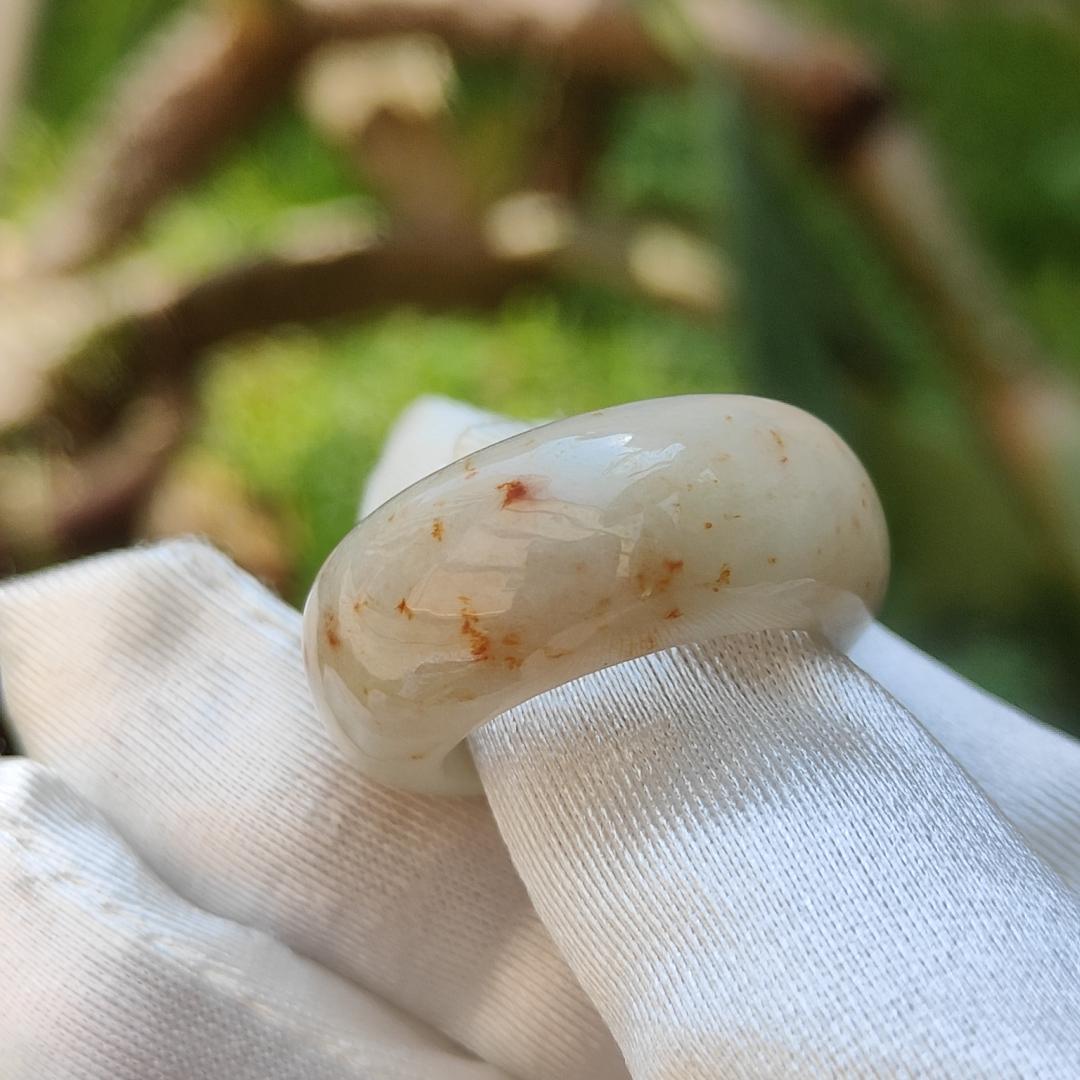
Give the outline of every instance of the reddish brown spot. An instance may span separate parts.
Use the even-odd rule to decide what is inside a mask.
[[[636,574],[634,578],[639,594],[643,597],[664,592],[669,588],[677,574],[682,571],[684,564],[683,559],[663,559],[660,566],[660,571],[654,579],[650,580],[649,575],[643,571]]]
[[[726,422],[730,422],[734,419],[732,415],[725,415],[724,419]]]
[[[731,567],[725,563],[722,567],[718,576],[712,583],[712,588],[714,592],[719,592],[721,588],[729,586],[731,582]]]
[[[365,606],[365,601],[363,597],[359,597],[353,602],[352,609],[358,617],[362,612]]]
[[[514,503],[531,498],[529,489],[525,482],[520,479],[516,479],[497,485],[497,489],[503,492],[502,508],[506,508]]]
[[[444,537],[444,524],[442,519],[437,518],[433,522],[431,528],[431,536],[437,541],[441,542]]]
[[[767,558],[767,563],[770,565],[775,565],[777,562],[777,557],[774,555],[769,555]]]
[[[505,635],[502,639],[502,644],[503,644],[509,647],[513,647],[519,645],[521,640],[520,635],[514,631]]]
[[[427,756],[426,752],[421,751],[409,754],[409,759],[413,761],[418,761],[422,760]]]
[[[327,642],[331,648],[336,650],[341,647],[342,641],[339,631],[339,625],[337,613],[329,612],[325,614],[324,623],[324,631]]]
[[[664,618],[667,619],[676,619],[682,617],[682,613],[678,607],[670,609],[665,615]]]
[[[484,660],[490,658],[490,650],[491,644],[490,635],[479,629],[478,623],[479,617],[466,606],[461,611],[462,618],[460,632],[468,641],[471,654],[474,660]]]
[[[713,523],[710,521],[706,521],[703,526],[705,530],[709,530],[713,528]]]
[[[783,448],[785,444],[783,439],[779,432],[774,429],[770,429],[770,434],[778,447]]]
[[[659,578],[656,585],[656,591],[660,592],[666,590],[670,585],[675,575],[682,571],[685,562],[681,559],[675,560],[669,559],[663,560],[664,575]]]
[[[578,573],[583,573],[587,570],[587,566],[585,562],[579,562],[575,564],[575,571]]]
[[[402,615],[409,619],[413,619],[415,614],[408,604],[405,598],[403,597],[396,606],[396,610]]]
[[[510,670],[516,670],[521,667],[524,662],[523,658],[511,655],[505,657],[504,662],[505,666]]]
[[[470,636],[470,652],[475,660],[485,660],[490,658],[490,641],[489,637],[481,632],[478,632]]]
[[[788,463],[789,459],[787,455],[782,455],[779,460],[782,465]]]
[[[549,647],[544,647],[543,652],[546,658],[553,660],[559,659],[569,655],[572,650],[568,649]]]

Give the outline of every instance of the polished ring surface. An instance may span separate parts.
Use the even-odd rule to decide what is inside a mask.
[[[317,707],[348,753],[366,774],[388,784],[426,793],[473,794],[481,788],[464,738],[476,727],[516,704],[587,673],[665,648],[755,629],[815,629],[842,644],[880,604],[888,574],[888,541],[883,514],[872,484],[855,455],[827,425],[795,407],[755,397],[711,395],[648,400],[552,422],[479,450],[416,483],[366,516],[338,545],[316,578],[303,617],[305,658]]]

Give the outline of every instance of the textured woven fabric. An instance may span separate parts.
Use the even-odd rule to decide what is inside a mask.
[[[45,768],[23,760],[0,762],[0,994],[2,1000],[0,1073],[4,1078],[132,1080],[215,1077],[233,1080],[349,1080],[376,1076],[394,1080],[497,1080],[508,1075],[468,1057],[423,1025],[297,955],[264,934],[215,917],[184,903],[139,863],[94,810]]]
[[[538,910],[619,1041],[636,1077],[887,1076],[1071,1076],[1080,1065],[1080,908],[1061,880],[1045,867],[957,766],[896,701],[834,653],[797,634],[758,634],[646,658],[537,697],[481,729],[472,743],[497,820]]]
[[[6,585],[0,592],[0,663],[5,701],[22,750],[99,808],[116,830],[178,895],[207,911],[272,935],[292,949],[418,1016],[483,1058],[523,1077],[622,1076],[618,1051],[535,916],[483,800],[421,798],[371,784],[343,761],[314,715],[300,658],[300,617],[203,543],[181,542],[86,561]]]
[[[313,717],[299,656],[299,616],[203,544],[182,542],[101,557],[0,586],[0,681],[24,759],[0,762],[0,1077],[120,1078],[526,1077],[592,1080],[621,1077],[1080,1076],[1080,747],[967,684],[880,627],[872,627],[844,658],[802,634],[752,634],[628,663],[539,697],[492,723],[471,739],[491,803],[406,796],[366,782],[343,762]],[[367,498],[370,506],[443,461],[477,413],[429,401],[402,421]]]
[[[906,707],[1015,825],[1033,851],[1062,876],[1074,892],[1080,893],[1080,744],[973,686],[877,623],[869,627],[849,651],[852,660]]]

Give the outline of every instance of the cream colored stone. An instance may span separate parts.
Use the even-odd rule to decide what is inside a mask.
[[[547,689],[631,657],[739,631],[770,628],[813,628],[838,641],[850,635],[880,603],[888,574],[888,542],[882,511],[871,483],[855,455],[831,429],[800,409],[760,398],[718,395],[669,398],[630,404],[551,423],[479,450],[413,485],[365,517],[333,552],[317,578],[305,611],[305,655],[318,706],[364,772],[389,784],[431,793],[466,794],[480,790],[464,738],[487,719]]]

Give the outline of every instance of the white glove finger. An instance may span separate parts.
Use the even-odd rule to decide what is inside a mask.
[[[635,1077],[976,1076],[1074,1076],[1080,1057],[1080,913],[1072,895],[911,716],[850,662],[798,633],[728,637],[713,646],[656,654],[571,683],[517,707],[475,732],[469,740],[499,825],[538,911],[613,1031]]]
[[[0,587],[0,661],[6,705],[21,747],[97,806],[146,863],[179,894],[205,910],[266,932],[298,952],[408,1010],[481,1057],[521,1077],[624,1076],[625,1069],[612,1040],[531,908],[483,800],[429,799],[397,793],[368,782],[341,759],[313,715],[300,657],[300,617],[207,546],[179,543],[88,560]]]
[[[877,623],[869,628],[849,651],[850,658],[914,714],[1022,833],[1029,846],[1064,878],[1075,893],[1080,893],[1080,742],[1038,722],[973,685]]]
[[[22,759],[4,759],[0,766],[0,1043],[3,1047],[2,1075],[10,1080],[189,1080],[194,1077],[239,1080],[339,1080],[377,1076],[389,1080],[495,1080],[508,1074],[470,1058],[437,1033],[297,955],[265,935],[202,912],[177,897],[140,863],[95,811],[45,768]]]

